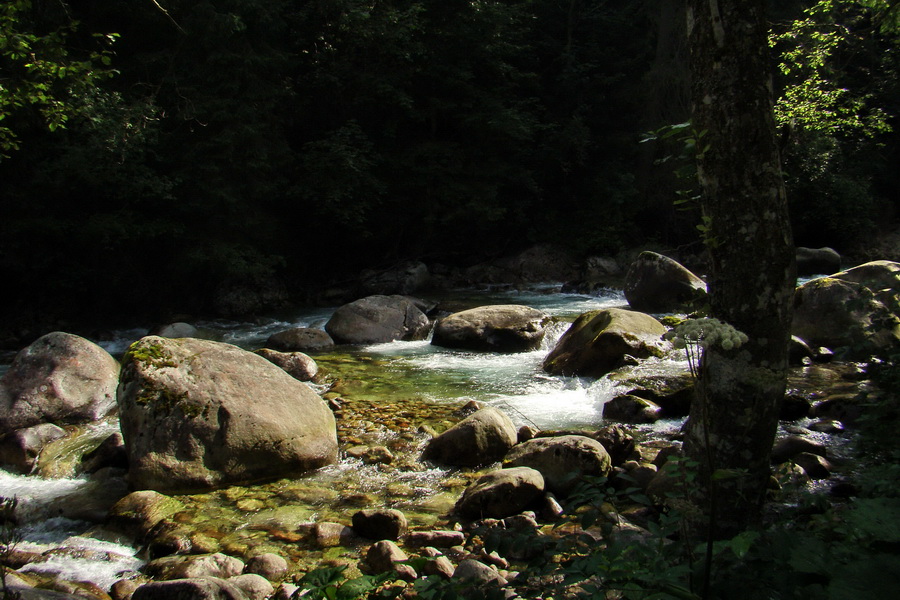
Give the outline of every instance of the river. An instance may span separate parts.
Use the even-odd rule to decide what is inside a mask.
[[[436,347],[427,341],[396,342],[358,347],[339,347],[326,353],[313,354],[325,379],[315,390],[339,402],[339,436],[343,457],[339,463],[302,478],[182,497],[193,528],[212,540],[212,548],[239,555],[254,551],[275,551],[303,564],[338,557],[343,550],[318,548],[299,534],[318,521],[348,522],[353,511],[374,506],[396,507],[406,512],[412,529],[437,525],[474,474],[422,464],[416,459],[427,438],[426,427],[441,429],[459,420],[458,409],[470,400],[503,409],[517,425],[529,425],[539,429],[594,428],[602,423],[603,404],[623,390],[613,381],[551,376],[540,370],[541,362],[574,317],[589,310],[628,306],[621,292],[613,290],[592,296],[560,293],[558,286],[545,285],[519,290],[459,292],[442,299],[456,306],[522,304],[543,310],[557,318],[540,350],[515,354],[468,352]],[[0,495],[19,497],[20,549],[42,552],[62,547],[51,560],[30,565],[24,569],[59,574],[62,578],[89,580],[106,589],[118,578],[143,565],[142,549],[131,546],[88,521],[59,517],[62,507],[89,493],[95,483],[83,476],[70,479],[46,479],[0,472]],[[323,327],[333,309],[315,309],[279,314],[251,322],[211,321],[195,323],[206,336],[249,349],[261,348],[271,334],[293,327]],[[649,373],[682,372],[687,368],[683,355],[674,352],[665,359],[647,360],[638,367]],[[136,329],[116,332],[109,339],[95,340],[116,357],[146,331]],[[385,447],[397,457],[389,463],[368,464],[346,452],[354,447]],[[682,421],[663,421],[642,428],[647,434],[667,435],[677,431]],[[113,421],[98,426],[113,431],[118,424]]]

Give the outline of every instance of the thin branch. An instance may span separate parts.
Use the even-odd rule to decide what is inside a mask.
[[[186,31],[179,25],[165,8],[159,4],[158,0],[150,0],[156,6],[158,10],[164,14],[167,18],[181,33],[186,34]]]

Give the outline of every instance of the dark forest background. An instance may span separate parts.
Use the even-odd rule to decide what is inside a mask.
[[[661,129],[689,119],[685,16],[678,0],[508,0],[504,1],[218,0],[33,1],[23,26],[40,33],[78,22],[65,41],[72,57],[100,52],[95,34],[118,33],[108,65],[114,72],[70,93],[71,114],[64,127],[49,131],[41,114],[24,106],[4,121],[18,133],[19,146],[1,160],[0,267],[2,330],[9,335],[62,322],[110,322],[126,318],[163,319],[179,313],[214,314],[217,297],[229,289],[283,287],[297,300],[309,300],[324,284],[410,258],[462,267],[539,243],[561,244],[580,255],[612,255],[634,247],[679,248],[696,244],[698,215],[675,201],[690,197],[692,182],[678,175],[690,161],[691,136]],[[862,255],[874,236],[894,228],[900,197],[897,136],[884,128],[817,127],[803,120],[783,125],[783,159],[797,244]],[[897,40],[852,6],[843,9],[846,37],[827,65],[829,81],[865,100],[860,112],[877,107],[894,129],[899,111]],[[788,31],[811,2],[772,2],[772,31]],[[776,71],[776,93],[782,93],[798,72]],[[640,143],[647,132],[662,132],[654,142]],[[773,66],[783,59],[774,47]]]

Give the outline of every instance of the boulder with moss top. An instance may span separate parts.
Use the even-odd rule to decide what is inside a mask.
[[[137,489],[152,489],[164,492],[193,492],[231,484],[254,482],[303,473],[336,462],[337,440],[334,416],[320,397],[306,384],[298,381],[264,358],[228,344],[190,338],[175,340],[150,336],[133,344],[125,356],[122,378],[118,393],[122,434],[128,451],[130,483]]]
[[[641,359],[662,355],[669,344],[661,339],[666,332],[666,327],[652,316],[643,313],[614,308],[587,312],[578,317],[543,361],[543,369],[553,375],[600,377],[623,365],[627,356]]]

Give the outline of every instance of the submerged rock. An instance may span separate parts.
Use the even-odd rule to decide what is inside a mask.
[[[433,335],[432,344],[443,347],[483,351],[508,352],[530,351],[539,347],[545,333],[545,327],[549,321],[549,316],[544,312],[530,307],[517,305],[494,305],[475,308],[452,314],[437,321]]]
[[[346,304],[337,309],[325,326],[326,331],[336,343],[351,344],[368,344],[381,343],[399,340],[418,340],[425,339],[430,329],[430,321],[410,298],[398,295],[390,296],[374,295]]]
[[[666,343],[661,339],[667,328],[652,316],[642,313],[614,308],[587,312],[578,317],[543,361],[543,369],[551,374],[573,376],[600,377],[623,365],[626,357],[644,358],[661,355]]]
[[[0,434],[44,423],[53,423],[57,425],[90,423],[104,417],[116,407],[115,396],[120,367],[117,361],[101,347],[79,336],[62,332],[53,332],[42,337],[18,353],[8,371],[0,380]]]
[[[263,358],[228,344],[188,338],[176,340],[150,336],[136,342],[125,355],[122,382],[118,391],[121,430],[128,450],[130,481],[135,488],[171,492],[199,491],[228,484],[256,481],[305,472],[335,462],[337,455],[335,418],[322,399],[306,385]]]
[[[144,490],[130,493],[118,501],[109,511],[109,526],[115,530],[124,532],[135,539],[140,540],[145,536],[158,524],[165,519],[184,509],[184,505],[178,500],[151,490]]]

